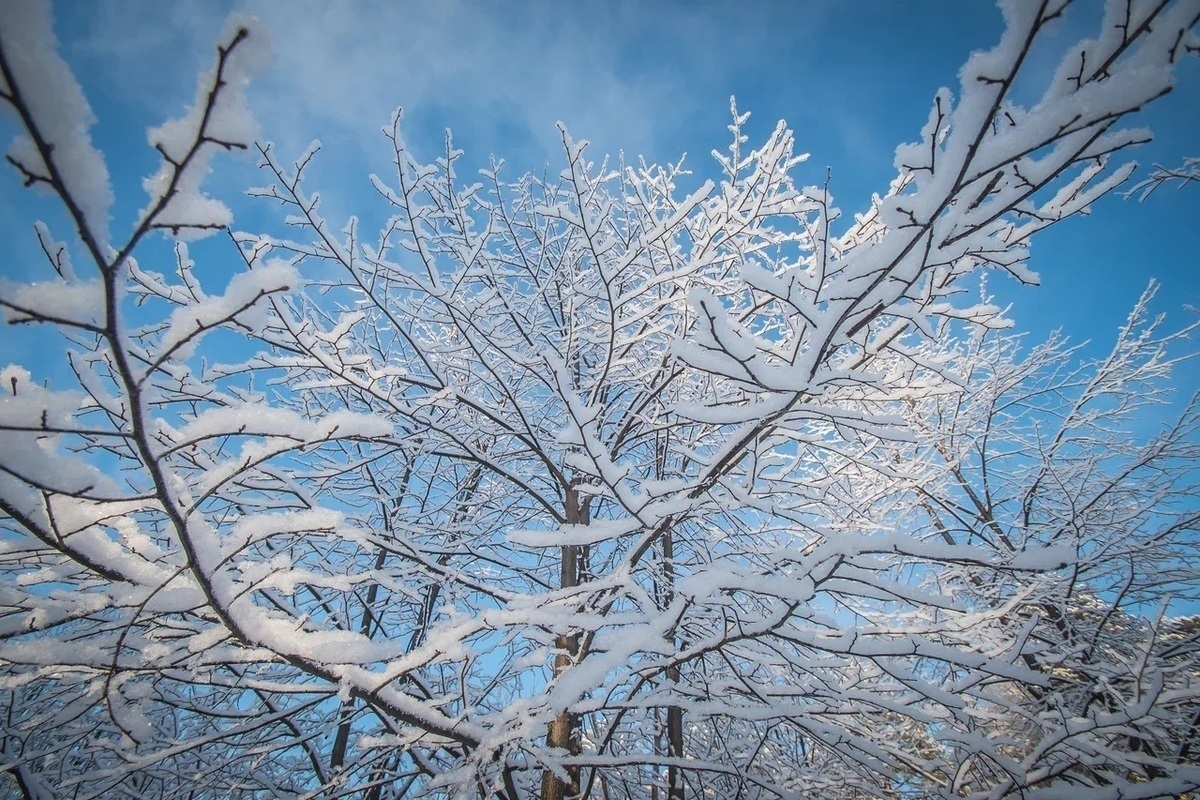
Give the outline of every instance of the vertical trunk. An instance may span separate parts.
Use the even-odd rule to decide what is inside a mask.
[[[667,529],[662,537],[661,566],[662,583],[655,582],[656,597],[661,609],[665,609],[674,601],[674,587],[676,576],[674,565],[674,530]],[[665,733],[666,755],[673,760],[682,760],[684,753],[683,718],[683,707],[671,705],[666,708],[666,726]],[[666,800],[684,800],[683,770],[673,763],[668,766]],[[660,479],[666,478],[669,452],[669,443],[665,434],[660,433],[656,439],[656,476]],[[670,684],[678,684],[681,672],[677,664],[666,668],[665,677]],[[671,652],[677,651],[678,643],[673,630],[665,636]],[[656,786],[652,792],[656,799],[658,794]]]
[[[667,710],[667,735],[668,753],[670,757],[679,759],[683,757],[684,744],[683,737],[683,709],[678,706],[670,706]],[[683,800],[684,796],[683,778],[682,769],[672,764],[668,769],[668,800]],[[678,672],[676,668],[673,678],[668,671],[668,678],[674,681],[678,681]]]
[[[331,773],[337,773],[343,767],[350,737],[354,705],[356,701],[348,699],[342,702],[339,712],[339,722],[331,754],[330,763]],[[379,500],[381,520],[390,540],[395,538],[391,515],[400,508],[403,498],[407,495],[412,469],[410,464],[405,470],[396,495],[389,501]],[[379,625],[375,610],[381,586],[373,581],[370,586],[364,603],[358,631],[360,635],[370,638],[372,634],[372,627]],[[381,547],[374,562],[374,570],[378,573],[386,564],[388,553],[386,548]],[[368,469],[366,474],[372,488],[382,497],[383,492],[372,470]]]
[[[546,741],[547,747],[561,749],[574,756],[581,752],[580,718],[577,714],[565,712],[555,717],[548,729]],[[569,767],[566,781],[547,769],[543,772],[541,800],[565,800],[580,793],[580,771],[578,767]],[[579,632],[573,631],[555,638],[556,651],[553,674],[556,679],[581,657],[580,649],[581,637]],[[583,575],[582,555],[580,546],[563,546],[561,550],[560,573],[560,588],[570,588],[580,585]],[[589,522],[587,503],[581,503],[578,491],[573,483],[566,491],[564,512],[567,525],[585,525]]]
[[[667,740],[668,756],[673,759],[682,759],[684,751],[683,728],[683,710],[681,706],[672,705],[667,708]],[[674,579],[674,570],[673,533],[668,530],[663,539],[663,567],[666,590],[667,602],[673,597]],[[682,770],[673,764],[668,767],[667,782],[668,789],[667,800],[683,800],[684,794]],[[672,683],[678,683],[680,677],[678,665],[672,665],[666,671],[667,680]],[[673,635],[671,645],[675,645]]]
[[[342,702],[339,712],[339,723],[332,750],[330,761],[330,767],[332,774],[340,771],[344,763],[350,735],[355,700],[347,699]],[[370,637],[372,625],[377,623],[374,611],[379,591],[379,584],[373,582],[368,590],[359,627],[359,634]],[[377,555],[374,567],[376,571],[381,570],[386,562],[387,550],[382,548]]]

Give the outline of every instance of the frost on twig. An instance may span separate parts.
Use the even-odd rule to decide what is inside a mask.
[[[1176,188],[1183,189],[1187,184],[1200,182],[1200,158],[1186,158],[1180,166],[1169,168],[1157,165],[1148,177],[1137,184],[1125,193],[1125,198],[1135,198],[1140,202],[1145,201],[1151,194],[1164,185],[1177,184]]]
[[[227,22],[214,70],[199,77],[195,102],[182,117],[170,120],[148,132],[148,142],[163,157],[159,170],[143,182],[150,200],[139,216],[139,223],[194,237],[228,226],[232,219],[229,209],[220,202],[201,193],[200,184],[209,172],[209,160],[217,150],[246,150],[259,134],[257,124],[246,106],[245,91],[251,77],[269,64],[270,51],[261,46],[241,46],[248,37],[262,43],[267,38],[253,18],[234,18]]]

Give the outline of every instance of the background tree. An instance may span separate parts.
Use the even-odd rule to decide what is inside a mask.
[[[1007,4],[1002,42],[964,65],[959,98],[940,92],[919,141],[897,150],[897,179],[850,225],[840,225],[827,188],[794,183],[800,157],[784,124],[750,151],[737,108],[718,177],[686,192],[684,167],[597,163],[563,130],[563,173],[506,180],[497,162],[472,186],[459,182],[452,143],[433,165],[419,162],[404,143],[398,113],[389,129],[396,174],[371,181],[392,215],[376,238],[362,239],[357,220],[329,224],[302,179],[316,147],[289,166],[268,145],[259,148],[270,184],[252,193],[284,207],[287,232],[233,235],[228,252],[245,266],[220,289],[179,241],[170,271],[137,261],[153,231],[189,235],[229,228],[228,210],[198,190],[213,151],[249,147],[255,134],[240,92],[259,62],[253,25],[232,22],[189,113],[150,133],[163,162],[131,234],[109,242],[107,168],[87,137],[89,108],[54,45],[43,6],[7,7],[0,33],[0,93],[26,131],[9,159],[25,181],[58,195],[77,233],[72,247],[37,228],[54,279],[2,287],[10,322],[50,324],[67,335],[70,388],[37,386],[19,365],[6,368],[0,418],[0,508],[4,516],[4,767],[23,796],[400,796],[410,794],[529,796],[750,796],[1010,793],[1082,777],[1055,767],[1077,752],[1102,762],[1091,783],[1172,793],[1198,785],[1185,745],[1167,770],[1161,742],[1186,742],[1187,689],[1155,692],[1141,717],[1128,693],[1153,677],[1143,669],[1102,703],[1125,739],[1109,746],[1040,714],[1061,660],[1044,641],[1045,608],[1055,607],[1096,643],[1121,628],[1152,652],[1163,624],[1094,612],[1084,588],[1103,593],[1115,561],[1065,548],[1039,526],[1012,551],[914,521],[962,503],[940,430],[922,432],[911,414],[954,393],[967,368],[922,342],[947,340],[958,320],[987,328],[1004,324],[991,304],[955,305],[965,278],[990,267],[1033,281],[1023,262],[1031,235],[1087,207],[1130,175],[1109,158],[1145,138],[1116,124],[1170,88],[1172,66],[1194,43],[1197,3],[1111,3],[1098,39],[1073,45],[1030,109],[1009,97],[1026,58],[1064,3]],[[1001,730],[978,733],[987,713],[1016,708],[1031,723]],[[1063,501],[1035,480],[1029,519]],[[938,475],[937,504],[917,491],[916,474]],[[965,601],[980,583],[997,582],[1005,594]],[[1145,733],[1126,730],[1167,716],[1174,722]],[[1063,583],[1074,568],[1094,582]]]
[[[963,741],[947,782],[960,794],[997,798],[1062,781],[1132,797],[1187,792],[1194,764],[1197,675],[1194,621],[1168,615],[1169,603],[1195,604],[1197,588],[1196,511],[1197,415],[1195,395],[1180,404],[1172,389],[1172,369],[1196,354],[1188,338],[1196,326],[1171,331],[1148,310],[1156,290],[1153,284],[1135,307],[1108,356],[1085,363],[1059,334],[1022,354],[1020,337],[978,333],[946,355],[961,366],[964,390],[912,405],[909,423],[919,434],[931,472],[914,472],[913,487],[933,538],[987,549],[996,572],[973,569],[936,588],[971,605],[1005,609],[1001,621],[1030,638],[1022,659],[1043,677],[973,710],[976,742]],[[1031,580],[1003,568],[1032,554],[1050,555],[1057,548],[1064,566]]]

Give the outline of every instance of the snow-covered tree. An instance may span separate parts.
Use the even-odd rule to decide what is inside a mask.
[[[564,129],[562,172],[509,178],[499,162],[464,184],[452,142],[428,165],[406,146],[398,112],[387,130],[396,170],[370,181],[389,221],[367,236],[356,219],[327,222],[303,176],[318,147],[291,163],[256,138],[241,92],[261,63],[261,30],[233,20],[189,112],[149,133],[163,161],[131,233],[110,237],[108,168],[89,138],[90,108],[54,45],[47,9],[36,3],[6,5],[0,33],[0,96],[25,131],[8,157],[21,179],[59,198],[75,234],[37,226],[49,280],[0,287],[9,322],[47,324],[65,335],[69,385],[36,383],[26,364],[3,369],[0,432],[3,762],[16,793],[28,797],[642,796],[833,797],[1054,793],[1065,782],[1147,798],[1196,788],[1192,629],[1142,612],[1148,569],[1190,588],[1177,548],[1191,521],[1168,520],[1193,423],[1188,415],[1162,445],[1128,446],[1080,466],[1079,447],[1112,435],[1065,373],[1045,375],[1049,393],[1081,398],[1049,443],[993,398],[1017,391],[1034,414],[1038,392],[1002,377],[1021,363],[983,334],[958,348],[949,341],[961,327],[1002,328],[999,308],[961,303],[965,280],[987,268],[1035,282],[1025,263],[1030,236],[1087,208],[1131,174],[1116,156],[1145,137],[1119,123],[1170,88],[1173,64],[1193,47],[1200,2],[1110,3],[1098,38],[1071,46],[1031,107],[1017,107],[1010,95],[1029,53],[1067,3],[1007,3],[1002,41],[963,66],[959,93],[939,92],[919,140],[896,150],[897,179],[847,226],[824,188],[794,182],[802,157],[783,123],[751,150],[738,109],[714,177],[687,191],[684,166],[595,161]],[[268,184],[250,193],[285,212],[279,231],[235,232],[228,209],[200,191],[214,152],[258,147]],[[1157,364],[1131,324],[1125,378],[1104,378],[1101,403],[1133,403]],[[195,265],[183,238],[227,230],[227,263]],[[988,450],[986,430],[1007,426],[1005,435],[1045,445],[1022,459]],[[983,465],[1001,465],[1029,507],[981,493],[995,477]],[[151,263],[157,232],[179,236],[169,268]]]
[[[1194,620],[1165,616],[1170,601],[1195,603],[1198,583],[1196,464],[1200,458],[1196,397],[1184,398],[1180,409],[1171,386],[1172,369],[1195,352],[1186,340],[1196,327],[1168,331],[1162,318],[1149,313],[1154,286],[1139,301],[1107,357],[1083,364],[1059,334],[1022,355],[1020,337],[980,333],[944,356],[961,365],[963,390],[912,403],[908,422],[924,444],[922,458],[914,458],[911,482],[932,539],[987,550],[994,571],[973,568],[936,585],[974,607],[1004,608],[1002,623],[1030,639],[1021,659],[1042,677],[994,696],[972,710],[971,736],[954,744],[959,752],[944,779],[959,793],[983,797],[1002,797],[1061,781],[1122,796],[1178,795],[1193,786],[1200,688]],[[1006,569],[1011,560],[1062,550],[1061,567],[1030,579]]]

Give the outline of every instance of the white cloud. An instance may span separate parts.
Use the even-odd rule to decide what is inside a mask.
[[[677,158],[675,141],[682,127],[717,100],[705,87],[716,88],[742,55],[758,50],[772,22],[764,7],[733,12],[718,5],[686,8],[673,2],[565,4],[542,0],[515,3],[343,0],[339,2],[247,0],[217,4],[195,0],[167,3],[127,0],[70,7],[72,13],[86,16],[87,38],[75,46],[90,65],[111,75],[116,97],[138,97],[160,117],[191,96],[194,73],[211,63],[214,38],[226,13],[237,8],[259,16],[271,32],[279,58],[274,68],[252,87],[251,100],[267,135],[288,152],[298,152],[315,136],[333,147],[380,153],[385,146],[378,132],[396,106],[405,106],[408,123],[423,130],[426,145],[439,140],[441,128],[448,127],[481,158],[492,151],[527,168],[558,157],[557,120],[565,121],[574,136],[594,141],[597,155],[618,150]]]
[[[326,3],[309,0],[283,5],[262,0],[248,0],[247,9],[261,16],[276,38],[280,54],[277,68],[259,88],[268,120],[315,121],[318,128],[337,133],[340,140],[368,137],[371,148],[379,145],[376,133],[397,106],[405,106],[409,122],[437,130],[449,125],[460,135],[500,151],[506,138],[549,155],[557,152],[556,120],[563,119],[577,136],[595,139],[606,148],[647,149],[660,134],[666,108],[680,105],[670,87],[652,74],[624,72],[612,27],[602,14],[563,13],[563,6],[548,3],[488,4],[447,0],[439,3],[389,2]]]
[[[53,9],[68,56],[81,80],[87,82],[90,78],[107,89],[107,101],[132,105],[137,111],[149,113],[155,120],[173,115],[193,99],[197,74],[210,66],[214,57],[214,43],[231,8],[230,4],[193,0],[159,3],[152,0],[123,0],[119,2],[87,3],[55,3]],[[87,32],[84,37],[68,37],[62,29],[68,21]]]
[[[506,159],[510,178],[548,163],[553,172],[563,164],[556,121],[564,121],[575,138],[591,140],[593,160],[618,152],[674,162],[687,149],[691,166],[706,169],[708,150],[726,145],[727,104],[730,93],[758,94],[758,100],[739,104],[755,114],[755,129],[769,130],[776,118],[759,103],[777,98],[778,88],[800,80],[795,67],[821,59],[821,31],[836,6],[821,2],[803,8],[765,3],[743,7],[669,0],[566,4],[545,0],[515,2],[384,0],[243,0],[159,2],[152,0],[125,0],[69,7],[87,36],[73,45],[88,67],[104,77],[110,102],[127,103],[135,97],[148,125],[177,113],[193,95],[195,74],[211,66],[215,39],[226,14],[240,10],[260,17],[272,37],[278,61],[250,87],[249,102],[264,131],[285,161],[303,151],[314,137],[325,143],[309,187],[322,189],[327,214],[334,219],[365,209],[361,199],[367,171],[389,172],[388,145],[379,132],[398,105],[405,108],[406,136],[423,161],[437,157],[444,128],[450,127],[471,164],[482,165],[491,154]],[[825,115],[840,116],[838,110],[822,106]]]

